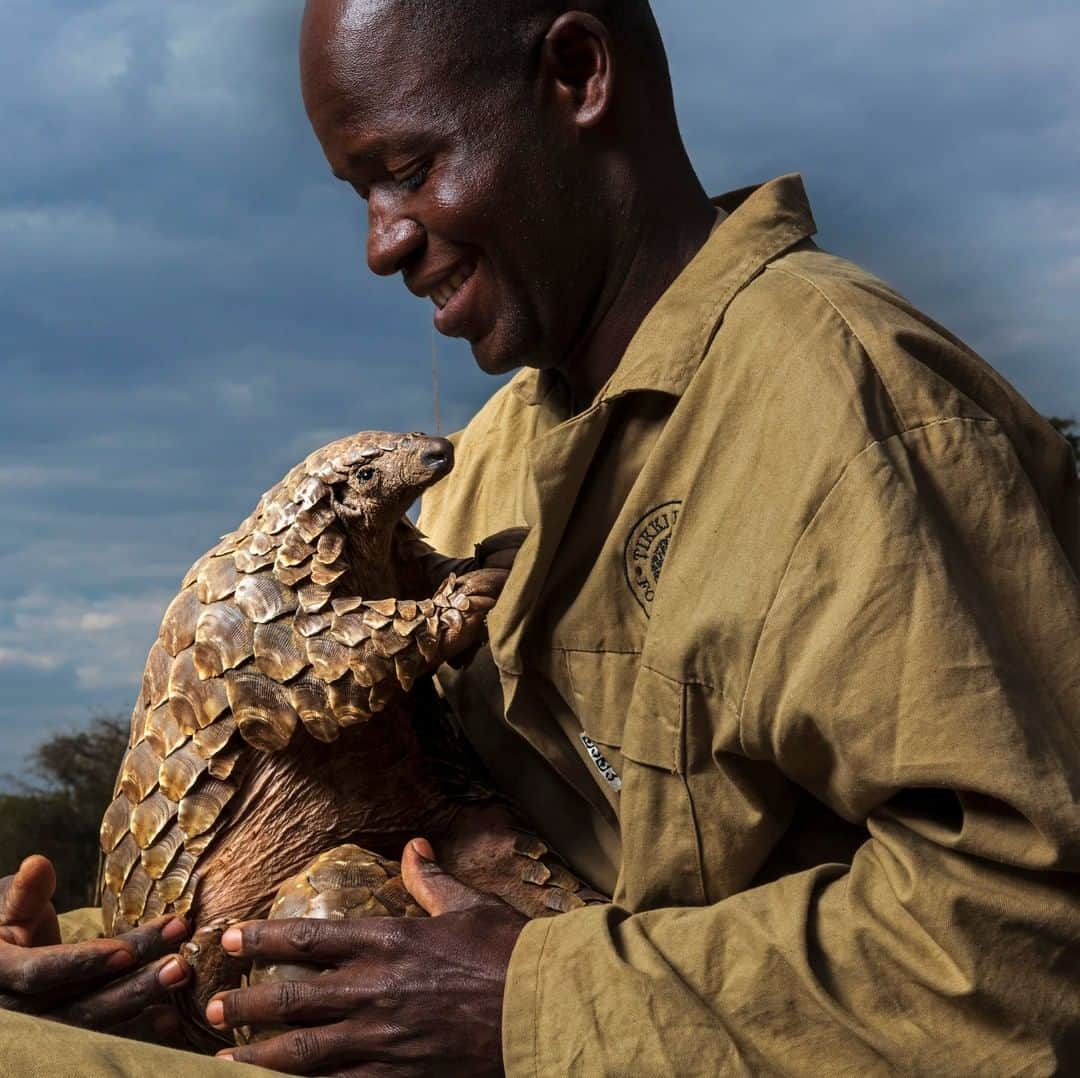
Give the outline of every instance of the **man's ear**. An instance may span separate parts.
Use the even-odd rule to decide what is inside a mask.
[[[571,11],[561,15],[553,22],[544,39],[541,64],[551,79],[560,104],[564,105],[578,126],[584,128],[596,126],[609,112],[613,98],[613,53],[611,36],[606,26],[595,17],[585,12]]]

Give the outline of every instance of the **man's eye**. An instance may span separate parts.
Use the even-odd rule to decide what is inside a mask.
[[[361,469],[356,473],[359,480],[363,482],[368,482],[375,478],[376,470],[370,467]]]
[[[408,191],[414,191],[419,189],[423,185],[427,178],[430,166],[424,165],[419,167],[409,175],[397,180],[398,187]]]

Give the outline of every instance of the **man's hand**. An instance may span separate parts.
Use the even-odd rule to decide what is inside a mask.
[[[57,916],[51,900],[57,882],[52,864],[42,856],[27,857],[15,875],[0,879],[0,1009],[15,1010],[102,1031],[127,1034],[152,1024],[159,1034],[166,1033],[171,1013],[155,1006],[166,1002],[171,991],[186,982],[191,972],[179,957],[166,957],[189,933],[183,918],[164,917],[116,938],[62,945]]]
[[[502,998],[511,951],[527,919],[498,899],[475,891],[441,870],[427,841],[418,838],[407,846],[401,862],[407,889],[432,918],[375,918],[351,921],[310,919],[253,922],[227,930],[221,943],[231,953],[268,960],[323,965],[329,970],[313,981],[266,984],[216,995],[207,1008],[208,1021],[221,1030],[247,1024],[286,1024],[302,1027],[262,1042],[229,1050],[222,1055],[288,1073],[345,1076],[502,1075],[501,1036]]]

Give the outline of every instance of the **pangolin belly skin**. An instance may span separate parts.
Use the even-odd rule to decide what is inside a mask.
[[[468,875],[470,843],[449,827],[458,809],[437,782],[410,720],[415,686],[445,660],[482,641],[484,616],[494,600],[486,570],[448,576],[432,593],[416,565],[430,550],[406,518],[395,524],[387,549],[360,548],[334,503],[348,468],[423,436],[368,433],[317,450],[266,494],[249,517],[194,564],[168,608],[149,654],[131,722],[129,743],[101,829],[103,914],[107,933],[117,934],[165,913],[185,914],[199,927],[266,914],[279,885],[333,846],[350,841],[392,858],[412,835],[446,833]],[[500,857],[482,856],[476,863],[502,867],[476,883],[513,899],[524,881],[537,895],[515,903],[533,914],[581,903],[573,887],[555,887],[550,873],[564,872],[553,859],[523,848],[534,840],[488,827]],[[219,970],[198,988],[200,1002],[232,975]]]

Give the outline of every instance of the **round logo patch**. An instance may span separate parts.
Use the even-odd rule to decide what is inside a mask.
[[[648,617],[655,598],[656,590],[682,504],[682,501],[670,501],[651,509],[632,529],[624,548],[624,563],[625,577],[632,593]]]

